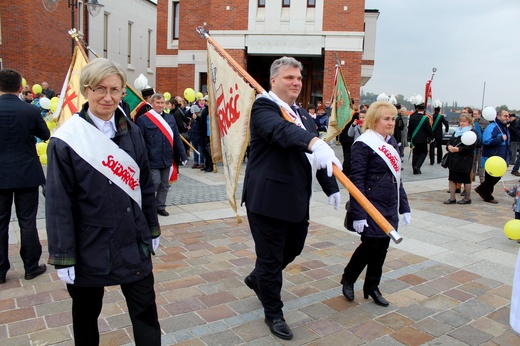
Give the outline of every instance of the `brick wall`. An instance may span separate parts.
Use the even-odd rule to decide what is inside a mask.
[[[40,84],[44,81],[48,82],[51,88],[57,92],[61,90],[64,79],[71,62],[71,38],[67,31],[71,28],[71,12],[65,1],[59,2],[57,9],[51,13],[45,10],[41,1],[22,0],[18,1],[1,1],[0,3],[0,10],[2,30],[2,43],[0,47],[0,57],[3,61],[3,68],[12,68],[20,72],[29,85]]]

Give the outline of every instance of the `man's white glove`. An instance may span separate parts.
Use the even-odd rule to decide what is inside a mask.
[[[402,225],[406,226],[410,224],[411,220],[411,213],[409,212],[405,213],[403,213]]]
[[[328,199],[328,203],[329,205],[333,205],[336,211],[341,203],[341,197],[340,192],[336,192],[336,193],[331,194]]]
[[[354,220],[353,223],[353,227],[356,232],[360,234],[363,233],[364,229],[364,227],[369,227],[369,226],[366,219],[364,220]]]
[[[160,237],[157,237],[152,239],[152,246],[154,253],[158,249],[160,242]]]
[[[57,269],[57,273],[60,280],[68,284],[74,284],[75,276],[75,270],[74,265],[70,267],[59,269]]]
[[[185,166],[187,164],[188,160],[183,160],[185,161],[182,161],[181,165],[182,163],[182,166]]]
[[[335,164],[342,171],[342,166],[340,162],[335,155],[334,151],[332,149],[324,140],[318,139],[311,148],[312,153],[313,151],[315,161],[318,169],[322,169],[327,168],[327,174],[330,178],[333,174],[333,169],[332,164]]]

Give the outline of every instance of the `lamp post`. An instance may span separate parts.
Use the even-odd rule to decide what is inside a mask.
[[[86,5],[89,13],[92,17],[96,16],[100,13],[101,9],[105,5],[99,4],[97,0],[89,0],[83,5]],[[78,6],[78,0],[68,0],[68,6],[71,10],[71,29],[75,28],[75,13]],[[59,0],[42,0],[43,6],[47,11],[52,12],[57,8],[58,2]],[[72,53],[74,50],[74,40],[72,40]]]

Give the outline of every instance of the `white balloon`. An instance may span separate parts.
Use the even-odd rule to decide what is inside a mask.
[[[51,106],[51,102],[50,99],[46,98],[47,97],[42,97],[40,100],[40,107],[44,109],[49,110]]]
[[[477,135],[472,131],[466,131],[461,137],[461,142],[465,145],[471,145],[475,143],[477,139]]]
[[[486,106],[482,111],[482,115],[484,118],[485,119],[489,121],[493,121],[496,119],[497,113],[494,107]]]

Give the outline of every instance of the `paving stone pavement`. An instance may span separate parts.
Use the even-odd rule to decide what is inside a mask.
[[[506,238],[502,230],[503,224],[513,218],[510,198],[501,192],[502,182],[497,185],[496,199],[501,202],[497,205],[486,204],[474,193],[471,205],[445,205],[448,172],[437,165],[423,167],[423,176],[411,176],[409,165],[404,165],[403,178],[412,209],[411,226],[399,228],[404,242],[391,245],[384,268],[381,290],[391,306],[383,308],[362,297],[362,279],[356,283],[355,302],[349,302],[342,296],[339,282],[343,269],[359,242],[358,235],[342,229],[344,210],[333,210],[316,185],[311,206],[311,226],[304,251],[284,272],[283,298],[285,317],[296,337],[287,342],[273,337],[264,323],[261,305],[254,293],[244,285],[243,278],[252,270],[254,263],[254,246],[243,207],[239,207],[240,224],[226,200],[222,169],[217,165],[218,173],[205,173],[187,168],[182,168],[180,180],[172,186],[168,199],[170,216],[160,218],[162,228],[161,245],[153,262],[163,345],[454,345],[520,345],[520,336],[509,327],[509,308],[512,280],[519,244]],[[10,233],[10,258],[13,268],[8,272],[6,284],[0,286],[0,345],[73,345],[70,310],[71,302],[65,287],[51,267],[45,274],[31,281],[24,280],[19,248],[17,225],[13,216]],[[132,331],[124,299],[118,287],[107,287],[99,323],[102,345],[132,345]],[[44,248],[46,244],[43,204],[38,213],[39,232]],[[508,173],[503,177],[506,186],[511,186],[516,179]],[[342,188],[343,202],[349,194]],[[48,258],[46,250],[41,258]]]

